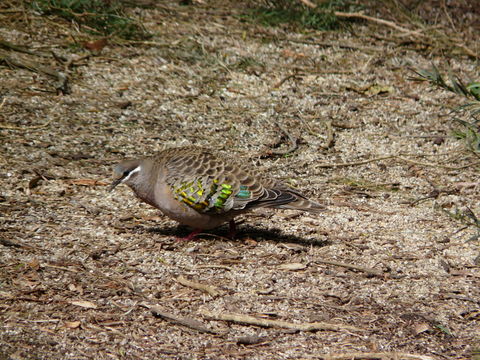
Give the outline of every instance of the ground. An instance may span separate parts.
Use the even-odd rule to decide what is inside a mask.
[[[97,49],[72,48],[74,24],[26,10],[0,29],[0,38],[38,52],[56,51],[72,60],[63,68],[54,58],[46,65],[68,74],[69,93],[55,90],[55,81],[47,75],[4,63],[0,68],[1,107],[0,112],[0,359],[462,359],[474,357],[480,346],[480,284],[478,228],[451,214],[480,214],[479,158],[452,132],[459,128],[450,111],[464,100],[453,94],[412,79],[412,68],[427,68],[433,63],[462,77],[478,79],[478,63],[474,58],[403,41],[401,30],[368,20],[351,22],[347,29],[320,31],[265,26],[241,17],[245,10],[234,2],[194,2],[187,6],[170,0],[156,7],[132,9],[154,36],[150,40],[125,43],[111,41]],[[226,239],[227,226],[188,242],[175,241],[189,231],[137,200],[126,186],[107,192],[113,165],[126,158],[153,154],[161,149],[192,144],[210,148],[221,154],[234,154],[247,164],[284,181],[327,206],[323,214],[264,210],[241,216],[237,239]],[[263,327],[225,319],[228,313],[290,323]],[[456,23],[459,38],[468,41],[472,32]],[[322,329],[291,329],[304,323],[314,323]],[[164,316],[189,319],[188,327]],[[373,18],[389,17],[384,13],[369,13]],[[324,330],[325,324],[339,325],[336,329]],[[478,39],[468,46],[478,49]],[[13,16],[5,9],[1,16]]]

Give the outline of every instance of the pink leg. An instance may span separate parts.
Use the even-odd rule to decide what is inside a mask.
[[[229,231],[228,238],[233,239],[235,238],[236,234],[236,225],[234,220],[232,218],[229,223]]]
[[[176,239],[177,242],[184,242],[193,240],[196,236],[197,235],[203,230],[199,229],[194,229],[189,235],[185,237],[179,238]]]

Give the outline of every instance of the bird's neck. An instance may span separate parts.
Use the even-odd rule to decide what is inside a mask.
[[[145,164],[141,166],[145,166],[142,171],[137,177],[137,181],[131,186],[137,196],[144,201],[154,206],[154,193],[155,185],[157,181],[157,172],[150,168],[149,164]]]

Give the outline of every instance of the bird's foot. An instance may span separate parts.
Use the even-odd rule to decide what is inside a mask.
[[[193,240],[201,231],[201,229],[194,229],[190,234],[185,237],[178,237],[176,240],[176,242],[185,242]]]
[[[228,238],[233,240],[236,236],[237,232],[236,225],[235,221],[232,218],[229,223],[229,229]]]

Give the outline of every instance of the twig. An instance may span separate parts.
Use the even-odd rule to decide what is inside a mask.
[[[13,247],[30,249],[34,249],[34,248],[28,245],[18,242],[7,239],[1,238],[0,236],[0,244],[9,247]]]
[[[361,165],[369,163],[393,158],[397,157],[394,155],[389,155],[391,156],[387,156],[364,160],[356,162],[340,163],[320,164],[315,165],[316,168],[321,168],[340,167],[344,167]]]
[[[25,11],[22,9],[7,9],[5,10],[0,10],[0,13],[4,14],[5,12],[5,14],[12,13],[20,13]]]
[[[225,265],[220,265],[212,264],[210,265],[199,265],[195,266],[196,269],[209,268],[213,268],[222,269],[230,271],[234,270],[230,267]]]
[[[334,13],[336,17],[351,18],[358,18],[366,20],[373,22],[390,27],[403,33],[407,33],[410,35],[414,35],[421,36],[421,34],[417,31],[413,31],[409,29],[400,26],[390,21],[369,16],[362,13],[352,13],[338,12],[338,11]]]
[[[26,127],[22,127],[12,126],[4,123],[0,123],[0,128],[5,129],[14,130],[18,130],[25,131],[38,129],[43,128],[49,125],[53,120],[53,119],[48,120],[48,121],[41,125]]]
[[[317,7],[317,5],[308,0],[298,0],[302,3],[308,7],[309,7],[313,9]]]
[[[433,357],[422,355],[404,353],[392,352],[371,352],[369,353],[334,353],[322,356],[320,356],[320,359],[329,360],[364,360],[383,360],[387,359],[404,360],[435,360]]]
[[[480,54],[478,54],[476,53],[465,45],[460,43],[455,43],[453,44],[463,50],[469,56],[476,59],[480,57]]]
[[[280,88],[285,82],[293,78],[295,78],[300,75],[297,73],[293,73],[283,78],[278,82],[272,86],[271,90]]]
[[[0,39],[0,47],[13,50],[19,52],[25,53],[31,55],[42,57],[49,57],[49,54],[35,52],[27,49],[21,46],[13,44],[7,41]]]
[[[331,47],[355,51],[372,52],[380,52],[384,50],[378,48],[353,45],[341,44],[337,42],[331,42],[333,43],[315,41],[303,40],[284,38],[279,40],[289,41],[287,42],[306,44],[322,47],[327,48]]]
[[[65,62],[64,66],[64,70],[66,73],[68,72],[70,67],[75,63],[87,59],[91,56],[91,54],[87,54],[76,58],[72,56]],[[52,53],[52,55],[53,53],[56,58],[57,56],[53,51]],[[58,59],[62,60],[61,58]]]
[[[189,318],[179,317],[165,311],[158,306],[147,306],[153,315],[160,317],[172,323],[184,326],[202,333],[219,334],[221,333],[217,330],[213,330],[206,327],[199,321],[193,318]]]
[[[187,279],[182,276],[179,276],[176,280],[176,281],[185,286],[193,288],[207,293],[213,297],[220,295],[220,292],[214,287],[209,285],[203,284],[193,281]]]
[[[335,143],[335,135],[332,124],[332,120],[331,119],[326,121],[327,133],[327,137],[325,145],[323,146],[325,149],[329,149],[333,147]]]
[[[323,168],[356,166],[378,161],[395,158],[399,160],[421,166],[436,167],[443,168],[449,170],[459,170],[475,166],[480,164],[480,162],[476,162],[470,163],[466,165],[455,167],[432,163],[426,163],[418,162],[414,160],[407,159],[403,157],[395,155],[388,155],[390,156],[379,157],[361,161],[355,162],[320,164],[315,165],[316,168]],[[425,155],[417,155],[420,156],[427,156]]]
[[[342,267],[359,271],[367,273],[367,274],[382,277],[385,275],[382,271],[377,270],[360,266],[352,264],[345,263],[334,261],[328,260],[318,259],[314,261],[317,263],[332,265]]]
[[[456,32],[457,32],[457,30],[453,21],[446,7],[446,0],[443,0],[441,3],[442,10],[443,10],[447,18],[451,25],[453,30]]]
[[[265,155],[264,156],[266,155],[267,157],[273,155],[285,155],[290,153],[294,151],[298,148],[298,141],[296,137],[295,137],[281,125],[278,125],[278,127],[288,138],[290,143],[289,147],[283,150],[275,149],[271,149],[267,150]]]
[[[44,264],[39,265],[42,267],[46,267],[61,270],[67,271],[75,273],[78,273],[79,271],[75,269],[71,269],[66,267],[54,265],[44,263],[46,264]]]
[[[262,319],[258,319],[249,315],[239,314],[218,313],[214,314],[206,310],[201,310],[199,313],[209,319],[216,320],[233,322],[235,323],[251,325],[263,327],[274,327],[291,329],[299,331],[317,331],[321,330],[334,331],[365,331],[365,330],[353,326],[337,324],[332,324],[323,322],[305,323],[294,323],[278,320]]]
[[[6,54],[3,50],[0,54],[0,61],[4,60],[3,61],[9,65],[21,68],[40,73],[43,73],[57,79],[57,83],[55,84],[55,88],[59,91],[64,94],[69,94],[70,92],[67,76],[63,73],[55,70],[49,67],[39,64],[35,62],[24,59],[19,58],[15,58]]]
[[[436,167],[443,168],[449,170],[459,170],[480,164],[480,162],[476,162],[461,166],[457,167],[448,166],[439,164],[431,163],[426,163],[418,162],[414,160],[407,159],[402,157],[398,157],[399,160],[417,165],[431,167]]]

